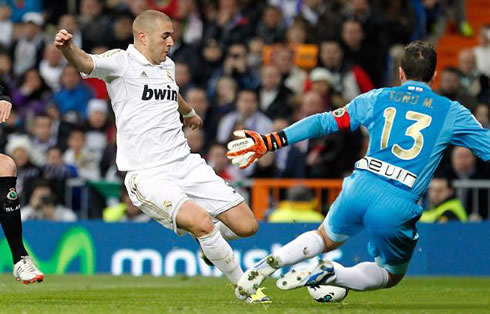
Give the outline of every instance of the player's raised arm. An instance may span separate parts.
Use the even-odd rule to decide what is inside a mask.
[[[72,41],[73,35],[64,29],[62,29],[56,34],[54,42],[55,46],[60,50],[69,63],[73,65],[81,72],[88,74],[90,74],[94,68],[94,63],[90,55],[85,52],[76,46]]]

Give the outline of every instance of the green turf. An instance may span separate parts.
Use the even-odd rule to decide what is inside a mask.
[[[342,304],[321,304],[314,302],[305,289],[283,292],[274,287],[274,280],[266,281],[267,293],[274,299],[271,305],[246,305],[235,299],[230,284],[223,278],[150,277],[110,276],[81,276],[69,275],[61,276],[49,275],[43,283],[26,286],[14,281],[11,275],[0,275],[0,313],[171,313],[276,313],[324,313],[328,312],[357,313],[490,313],[489,303],[490,295],[490,278],[430,277],[414,277],[406,278],[395,288],[372,292],[351,292]]]

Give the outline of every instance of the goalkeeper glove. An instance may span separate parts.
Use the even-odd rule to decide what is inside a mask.
[[[269,151],[274,151],[287,145],[287,139],[284,131],[275,132],[264,135],[248,130],[240,130],[233,132],[235,136],[239,137],[239,139],[229,142],[227,146],[229,151],[226,156],[232,160],[233,164],[238,165],[241,170],[248,167]]]

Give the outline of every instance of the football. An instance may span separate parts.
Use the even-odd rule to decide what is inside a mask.
[[[343,300],[347,297],[348,293],[348,289],[340,287],[333,286],[327,285],[318,285],[320,286],[307,287],[309,293],[316,302],[323,303],[330,303],[339,302]]]

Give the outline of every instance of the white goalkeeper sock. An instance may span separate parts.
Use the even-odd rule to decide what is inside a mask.
[[[239,236],[230,229],[222,222],[220,221],[215,224],[216,228],[218,228],[219,232],[220,232],[224,239],[228,241],[233,240],[240,238],[240,236]]]
[[[231,247],[222,236],[217,227],[215,227],[211,233],[197,238],[205,255],[214,265],[226,275],[228,279],[234,283],[237,283],[243,273],[238,262],[236,260]]]
[[[321,236],[315,231],[310,231],[300,235],[295,239],[279,249],[272,254],[279,259],[279,264],[278,266],[282,267],[282,266],[295,264],[306,259],[314,257],[323,252],[324,248],[324,242]]]
[[[326,284],[331,284],[360,291],[383,289],[387,285],[389,277],[387,272],[384,268],[380,267],[374,262],[366,262],[360,263],[352,267],[345,267],[338,263],[332,262],[334,265],[335,276],[333,276],[326,281]]]

